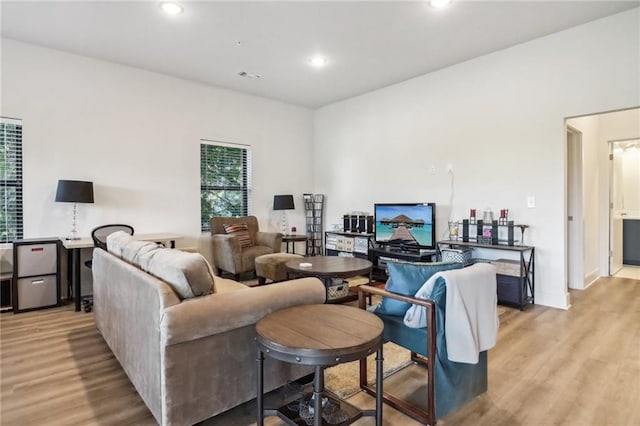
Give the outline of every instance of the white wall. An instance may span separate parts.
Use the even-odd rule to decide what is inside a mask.
[[[454,218],[466,217],[470,208],[491,207],[494,211],[507,207],[515,220],[530,225],[525,242],[536,246],[536,303],[565,308],[569,305],[566,283],[565,246],[565,201],[566,195],[564,118],[640,105],[640,76],[639,13],[636,9],[482,57],[320,109],[315,114],[314,158],[316,191],[328,194],[326,223],[337,223],[344,212],[352,210],[371,211],[375,201],[435,201],[438,205],[438,235],[443,235],[450,208]],[[456,180],[453,204],[449,205],[450,188],[446,167],[451,162]],[[532,194],[536,199],[536,208],[527,210],[526,199]],[[435,174],[429,173],[432,165],[437,169]]]
[[[127,223],[133,225],[137,233],[162,231],[182,234],[187,238],[177,242],[178,247],[194,247],[200,232],[200,192],[199,147],[201,138],[251,145],[253,173],[253,213],[259,218],[261,229],[278,230],[279,215],[272,211],[273,194],[290,193],[296,196],[296,212],[289,212],[290,223],[304,229],[302,194],[313,190],[311,154],[312,136],[312,111],[305,108],[199,84],[159,74],[9,40],[2,38],[1,115],[23,119],[24,238],[65,236],[71,228],[71,204],[54,202],[58,178],[94,181],[95,205],[79,205],[78,232],[87,237],[94,226],[107,223]],[[91,275],[87,268],[82,268],[83,293],[90,293]],[[10,251],[4,250],[1,257],[12,262]],[[83,261],[91,256],[91,250],[83,250]]]
[[[86,235],[98,224],[122,222],[132,224],[139,233],[161,231],[174,232],[194,238],[200,234],[199,161],[200,138],[251,145],[253,157],[253,212],[260,220],[261,227],[277,230],[279,216],[272,211],[273,194],[290,193],[296,196],[296,212],[290,212],[290,223],[303,226],[302,194],[313,190],[311,154],[312,136],[312,111],[305,108],[199,84],[133,68],[3,39],[2,44],[2,115],[21,118],[23,122],[24,168],[24,215],[25,237],[60,236],[69,232],[71,205],[64,203],[54,203],[57,179],[78,179],[94,181],[95,205],[79,205],[79,234]],[[193,245],[193,241],[188,239],[178,245]]]

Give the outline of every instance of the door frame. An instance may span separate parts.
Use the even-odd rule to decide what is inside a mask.
[[[582,131],[566,124],[566,171],[567,175],[566,212],[565,218],[566,224],[565,232],[566,248],[566,287],[573,289],[584,289],[584,250],[583,175],[583,160]]]

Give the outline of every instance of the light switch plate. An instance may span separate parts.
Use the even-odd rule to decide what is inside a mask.
[[[528,196],[527,199],[527,208],[535,208],[536,206],[535,196]]]

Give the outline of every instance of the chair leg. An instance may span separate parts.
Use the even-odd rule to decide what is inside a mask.
[[[432,426],[436,424],[435,412],[422,409],[406,402],[383,390],[382,395],[383,401],[395,409],[401,412],[423,424]],[[366,381],[367,373],[367,369],[366,360],[360,360],[360,388],[368,394],[375,398],[377,394],[375,387],[368,385]],[[435,407],[434,394],[428,393],[426,403],[427,407]],[[420,359],[414,352],[410,355],[414,360],[414,353],[416,356],[416,362],[422,365],[427,366],[425,359]],[[427,370],[427,382],[434,379]]]
[[[429,364],[428,363],[428,359],[420,355],[415,352],[411,352],[411,356],[410,357],[411,361],[415,362],[424,366],[428,369]]]
[[[264,277],[258,276],[258,285],[264,285],[266,282],[266,278]]]
[[[233,277],[234,275],[234,280],[239,282],[240,280],[240,274],[234,274]]]

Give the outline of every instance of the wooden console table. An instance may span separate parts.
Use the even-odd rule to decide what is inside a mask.
[[[364,310],[342,305],[301,305],[277,311],[266,316],[256,324],[257,360],[257,425],[262,426],[264,416],[276,415],[290,425],[307,424],[285,406],[278,409],[263,409],[263,365],[265,356],[288,363],[315,366],[315,372],[313,389],[314,401],[314,426],[324,425],[322,414],[323,409],[322,404],[323,396],[330,398],[349,416],[349,420],[340,424],[349,424],[364,415],[376,417],[376,426],[382,426],[383,358],[382,339],[383,323],[377,316]],[[377,370],[376,375],[376,409],[362,411],[324,391],[324,368],[342,363],[363,359],[376,351]]]
[[[535,247],[531,246],[506,245],[502,244],[485,244],[474,242],[466,242],[459,240],[446,240],[437,242],[438,253],[439,255],[443,246],[452,248],[459,247],[465,247],[514,252],[518,253],[519,257],[519,276],[497,274],[497,281],[498,303],[505,305],[518,307],[521,311],[528,304],[535,304]]]

